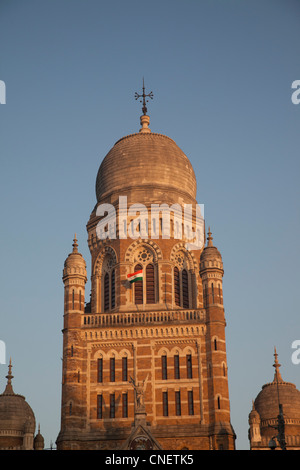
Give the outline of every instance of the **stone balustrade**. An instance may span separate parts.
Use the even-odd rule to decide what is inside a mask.
[[[107,326],[112,327],[136,325],[159,324],[182,323],[186,322],[193,323],[204,323],[206,318],[206,314],[204,309],[197,310],[190,309],[186,310],[177,310],[159,311],[135,312],[123,313],[119,312],[115,313],[108,313],[84,314],[82,317],[82,326],[107,327]]]

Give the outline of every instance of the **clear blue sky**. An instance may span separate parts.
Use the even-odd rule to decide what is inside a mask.
[[[299,47],[300,39],[300,2],[295,0],[155,0],[150,2],[110,0],[0,0],[0,79],[6,83],[6,105],[0,105],[1,276],[0,339],[6,343],[6,359],[12,356],[15,392],[23,394],[34,410],[47,446],[56,439],[60,426],[61,368],[63,311],[62,265],[71,248],[74,232],[78,234],[79,246],[90,271],[90,258],[87,243],[86,223],[95,203],[95,181],[99,165],[116,140],[139,129],[140,104],[134,100],[134,91],[140,91],[143,77],[148,91],[153,90],[154,98],[148,105],[151,130],[171,136],[189,157],[198,178],[197,202],[204,204],[206,223],[211,226],[215,242],[222,254],[225,268],[224,292],[232,424],[237,434],[237,449],[248,449],[248,413],[262,385],[273,379],[273,347],[277,347],[282,376],[300,388],[300,365],[291,364],[292,342],[300,338],[299,315],[299,208],[300,105],[291,103],[291,82],[300,79]],[[0,365],[0,390],[5,389],[7,365]]]

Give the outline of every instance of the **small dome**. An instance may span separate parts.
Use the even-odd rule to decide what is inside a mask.
[[[44,447],[44,438],[40,432],[40,426],[38,429],[38,432],[34,439],[34,449],[37,450],[42,450]]]
[[[210,266],[209,262],[212,261],[218,261],[218,267],[223,267],[221,254],[218,249],[214,246],[212,241],[213,239],[212,234],[209,227],[207,245],[203,250],[200,257],[200,266],[204,268],[204,267],[208,267]]]
[[[204,249],[201,255],[202,257],[209,258],[214,258],[218,257],[218,258],[222,259],[221,255],[218,249],[213,244],[212,239],[213,241],[212,233],[210,230],[210,226],[209,228],[207,241],[207,245]]]
[[[36,425],[34,413],[29,405],[26,401],[24,396],[14,393],[11,383],[13,377],[11,374],[11,363],[10,361],[9,370],[9,374],[6,376],[8,380],[5,390],[0,396],[0,435],[5,436],[6,432],[8,431],[34,434]]]
[[[86,263],[81,253],[78,252],[78,246],[77,242],[76,233],[73,242],[73,249],[72,253],[70,253],[65,261],[64,265],[63,274],[63,278],[67,275],[73,274],[77,275],[81,275],[86,278]]]
[[[157,201],[162,200],[162,196],[169,198],[165,202],[172,203],[172,192],[176,193],[178,203],[178,193],[182,193],[183,199],[194,202],[196,197],[196,177],[192,166],[188,158],[172,139],[164,135],[151,132],[143,121],[143,127],[140,132],[121,138],[108,153],[102,162],[99,169],[96,182],[96,190],[97,202],[110,197],[112,193],[120,195],[129,195],[132,190],[141,192],[139,202],[149,201],[149,189],[153,194],[157,193]],[[144,122],[148,116],[143,116]],[[143,194],[146,189],[147,193]]]

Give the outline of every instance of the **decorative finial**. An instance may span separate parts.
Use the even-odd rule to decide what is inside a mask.
[[[274,347],[274,354],[275,360],[273,366],[275,368],[274,381],[278,383],[283,382],[283,380],[280,373],[279,369],[281,366],[282,365],[278,363],[278,355],[276,349],[276,347]]]
[[[143,92],[141,95],[136,92],[135,95],[135,99],[141,98],[143,99],[139,101],[142,103],[143,103],[142,111],[145,116],[147,112],[146,102],[150,101],[145,99],[148,97],[151,99],[153,99],[153,95],[152,90],[149,94],[145,94],[144,77],[143,80],[143,85],[142,90],[143,88]]]
[[[78,245],[76,236],[76,232],[74,238],[73,242],[74,242],[72,246],[73,246],[73,253],[77,253],[78,251]]]
[[[5,389],[4,394],[14,394],[11,382],[13,377],[12,373],[11,372],[12,366],[11,361],[11,357],[10,360],[8,370],[8,375],[6,376],[7,380],[7,384]]]
[[[210,226],[208,229],[208,239],[207,246],[213,246],[213,242],[212,241],[213,239],[212,234],[210,230]]]

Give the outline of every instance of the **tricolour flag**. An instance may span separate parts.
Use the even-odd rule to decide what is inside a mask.
[[[132,283],[136,281],[143,280],[143,270],[139,270],[135,272],[127,275],[127,277],[130,283]]]

